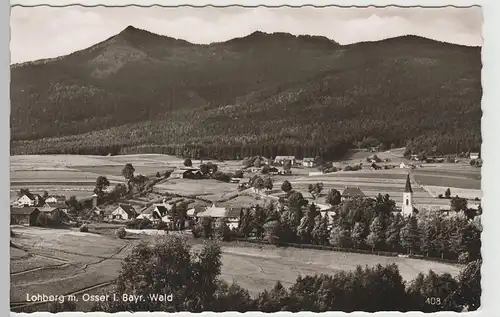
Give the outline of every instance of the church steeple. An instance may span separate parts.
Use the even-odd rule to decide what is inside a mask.
[[[410,176],[411,175],[407,174],[407,177],[405,189],[403,193],[403,200],[402,209],[401,211],[403,216],[411,216],[413,213],[414,208],[412,199],[413,193],[411,186]]]
[[[411,186],[410,178],[409,174],[407,174],[407,178],[406,182],[405,191],[403,192],[407,193],[411,193],[413,192]]]

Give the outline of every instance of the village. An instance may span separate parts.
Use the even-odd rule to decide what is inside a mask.
[[[47,192],[41,193],[32,193],[27,189],[20,189],[17,200],[11,203],[11,224],[29,226],[49,226],[49,220],[58,219],[59,223],[51,225],[85,226],[85,224],[96,222],[128,225],[128,229],[157,229],[166,230],[191,229],[202,219],[211,218],[213,225],[222,218],[234,231],[238,228],[243,210],[271,204],[282,211],[287,208],[286,200],[291,191],[299,192],[308,203],[312,203],[323,216],[327,213],[333,218],[335,207],[342,201],[356,197],[370,197],[375,199],[378,194],[386,195],[386,191],[363,193],[363,180],[354,183],[347,178],[344,186],[338,182],[330,186],[331,174],[352,175],[359,178],[355,171],[366,173],[393,170],[399,179],[399,188],[393,188],[390,193],[397,206],[392,212],[407,216],[413,215],[413,210],[433,206],[424,199],[420,205],[417,197],[408,196],[408,190],[415,181],[412,171],[430,166],[449,164],[458,164],[459,160],[469,162],[471,166],[480,167],[482,163],[478,153],[468,153],[468,157],[424,158],[414,155],[395,163],[389,156],[377,152],[378,148],[369,148],[364,150],[368,155],[356,165],[352,159],[342,167],[332,162],[325,162],[319,157],[298,159],[293,156],[277,156],[273,159],[264,158],[259,156],[243,160],[240,167],[233,165],[233,170],[218,170],[217,165],[209,161],[195,166],[191,159],[185,159],[181,165],[163,173],[157,172],[152,181],[143,175],[134,175],[134,167],[129,162],[122,171],[125,178],[124,184],[118,184],[114,188],[96,189],[90,199],[80,201],[61,195],[51,195]],[[219,186],[222,192],[211,199],[192,188],[199,186],[217,191]],[[480,197],[468,197],[467,202],[469,207],[478,208]],[[444,191],[433,198],[452,198],[450,193]],[[450,204],[438,205],[439,212],[445,212],[450,209]],[[291,183],[295,183],[293,190],[286,190],[287,185],[292,187]],[[108,195],[114,191],[122,191],[117,195]],[[340,197],[340,201],[336,202],[335,194]],[[110,185],[106,178],[104,185]],[[414,187],[421,188],[418,182]],[[277,183],[282,188],[276,189]]]

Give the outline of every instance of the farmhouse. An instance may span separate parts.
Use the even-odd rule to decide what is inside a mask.
[[[169,178],[174,179],[181,179],[186,178],[190,179],[195,178],[201,178],[201,173],[199,169],[197,168],[188,168],[185,167],[175,170],[171,173]]]
[[[133,206],[129,204],[119,204],[111,213],[109,216],[110,221],[111,220],[130,220],[136,217],[137,213]]]
[[[234,177],[230,179],[230,183],[241,183],[239,182],[243,179],[241,178],[236,178]]]
[[[31,207],[40,207],[43,203],[43,198],[39,195],[38,194],[26,193],[17,200],[17,204],[20,206]]]
[[[406,168],[410,167],[403,162],[401,162],[399,166],[399,168],[403,168],[401,169]]]
[[[471,152],[469,156],[470,156],[470,159],[478,159],[480,156],[481,155],[477,152]]]
[[[372,163],[371,165],[371,169],[374,170],[378,170],[382,169],[381,166],[377,165],[376,163]]]
[[[302,166],[307,167],[314,167],[314,158],[303,158],[302,162]]]
[[[226,220],[230,229],[239,227],[238,226],[241,212],[241,208],[234,208],[216,207],[214,203],[214,205],[207,207],[205,211],[201,212],[196,215],[197,218],[206,218],[210,217],[216,220],[222,218]]]
[[[11,225],[17,225],[32,226],[36,225],[37,219],[40,213],[40,211],[35,207],[11,207]]]
[[[365,197],[365,194],[361,191],[359,187],[354,188],[346,187],[342,193],[341,196],[342,200],[346,200],[355,198],[364,197]]]
[[[291,161],[291,163],[293,166],[296,162],[295,156],[276,156],[274,161],[276,164],[283,165],[285,161]]]
[[[279,171],[276,167],[270,167],[268,171],[269,174],[273,175],[277,175]]]
[[[66,199],[67,198],[63,195],[52,195],[50,196],[49,196],[45,199],[45,203],[65,203]]]

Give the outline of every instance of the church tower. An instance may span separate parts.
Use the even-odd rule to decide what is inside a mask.
[[[413,215],[413,207],[412,196],[413,192],[411,186],[410,177],[408,173],[407,177],[405,189],[403,195],[402,216],[406,217],[409,216]]]

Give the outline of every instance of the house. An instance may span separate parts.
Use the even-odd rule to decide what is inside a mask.
[[[35,226],[40,212],[37,207],[11,207],[11,225],[12,225]]]
[[[356,188],[350,187],[346,187],[342,193],[341,196],[342,200],[352,199],[354,198],[365,197],[365,194],[361,191],[359,187],[354,187]]]
[[[380,170],[382,169],[381,166],[379,166],[374,163],[371,164],[371,169],[374,170]]]
[[[63,195],[51,195],[45,199],[45,203],[53,203],[51,204],[60,203],[65,203],[66,201],[66,197]]]
[[[274,160],[275,164],[283,165],[285,161],[291,161],[291,163],[293,166],[296,162],[295,156],[276,156]]]
[[[169,178],[174,179],[181,179],[185,178],[192,179],[201,178],[202,174],[198,168],[193,168],[183,167],[173,171],[170,175]]]
[[[54,217],[55,216],[60,215],[64,212],[58,208],[46,207],[39,207],[38,209],[40,213],[40,214],[44,214],[50,217]]]
[[[303,158],[302,162],[302,166],[307,167],[314,167],[315,163],[315,162],[314,158]]]
[[[278,174],[281,175],[290,175],[292,173],[291,170],[286,170],[282,169],[278,171]]]
[[[480,157],[479,153],[475,152],[471,152],[469,156],[470,156],[470,159],[476,159],[480,158]]]
[[[66,213],[68,212],[69,208],[66,203],[62,201],[56,202],[49,202],[45,201],[44,208],[57,208]]]
[[[241,183],[239,182],[243,179],[241,178],[236,178],[234,177],[230,179],[230,183]]]
[[[276,167],[271,167],[268,169],[268,173],[271,175],[276,175],[280,172],[279,171]]]
[[[401,162],[399,166],[399,168],[408,168],[409,166],[404,163],[405,162]]]
[[[17,200],[17,204],[20,206],[31,207],[40,207],[43,203],[44,201],[42,197],[38,194],[26,193]]]
[[[135,209],[132,205],[128,204],[119,204],[111,213],[109,216],[110,221],[111,220],[129,220],[134,219],[137,215],[137,213]]]
[[[214,203],[212,206],[206,207],[205,211],[200,212],[195,216],[198,218],[207,218],[209,217],[217,220],[222,218],[226,220],[230,229],[239,227],[238,226],[241,212],[241,208],[236,208],[216,207]]]
[[[419,156],[414,154],[413,156],[412,154],[410,159],[413,160],[418,161],[419,160]]]

